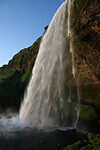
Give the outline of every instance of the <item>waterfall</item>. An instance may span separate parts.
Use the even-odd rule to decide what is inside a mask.
[[[32,76],[24,96],[24,100],[23,101],[20,109],[20,113],[19,117],[22,122],[30,126],[35,127],[41,128],[64,127],[76,127],[79,115],[79,92],[75,79],[76,74],[75,71],[74,58],[73,43],[72,34],[70,26],[71,4],[71,0],[68,0],[63,3],[57,11],[54,16],[47,30],[42,39],[40,46],[38,55],[32,72]]]
[[[75,0],[68,0],[68,32],[67,32],[70,39],[70,52],[72,56],[72,72],[75,83],[75,84],[77,87],[77,92],[76,90],[77,94],[77,103],[76,108],[77,112],[77,116],[75,124],[75,128],[76,127],[78,122],[80,110],[80,91],[79,78],[76,73],[75,61],[74,57],[74,53],[73,40],[73,34],[71,28],[71,6],[74,1]],[[70,100],[69,101],[70,103]]]

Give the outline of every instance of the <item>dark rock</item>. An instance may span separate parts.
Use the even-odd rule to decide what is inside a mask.
[[[82,0],[75,0],[74,3],[72,17],[72,21],[73,21],[72,25],[72,29],[74,29],[74,38],[73,36],[74,42],[75,60],[75,62],[77,67],[77,71],[80,77],[81,96],[82,100],[86,101],[89,103],[100,103],[100,25],[100,1],[98,0],[86,0],[88,1]]]
[[[47,30],[49,26],[47,26],[43,29],[46,31]]]

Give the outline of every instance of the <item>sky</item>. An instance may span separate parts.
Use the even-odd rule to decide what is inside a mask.
[[[13,58],[12,57],[22,49],[28,47],[34,43],[34,41],[42,35],[44,31],[44,27],[48,25],[49,25],[50,22],[55,13],[59,7],[64,1],[65,0],[0,0],[0,66],[1,66],[8,63],[9,60]]]

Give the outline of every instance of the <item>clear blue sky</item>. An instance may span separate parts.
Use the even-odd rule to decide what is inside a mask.
[[[8,63],[8,62],[14,55],[15,54],[20,51],[20,50],[33,44],[34,41],[40,36],[41,36],[44,31],[44,27],[49,24],[53,16],[57,9],[64,1],[65,0],[0,0],[0,66],[1,66]]]

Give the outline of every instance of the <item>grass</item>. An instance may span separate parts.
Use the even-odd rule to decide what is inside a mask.
[[[8,106],[13,107],[13,106],[17,107],[19,106],[23,97],[24,91],[29,81],[32,69],[38,52],[41,39],[41,36],[33,45],[28,48],[22,50],[17,54],[13,57],[13,59],[9,61],[8,65],[4,66],[0,68],[0,106],[3,107],[1,106],[10,107]]]
[[[96,134],[90,133],[88,133],[87,136],[87,140],[75,142],[75,143],[64,148],[62,149],[65,150],[99,150],[100,148],[100,134],[94,135]]]

